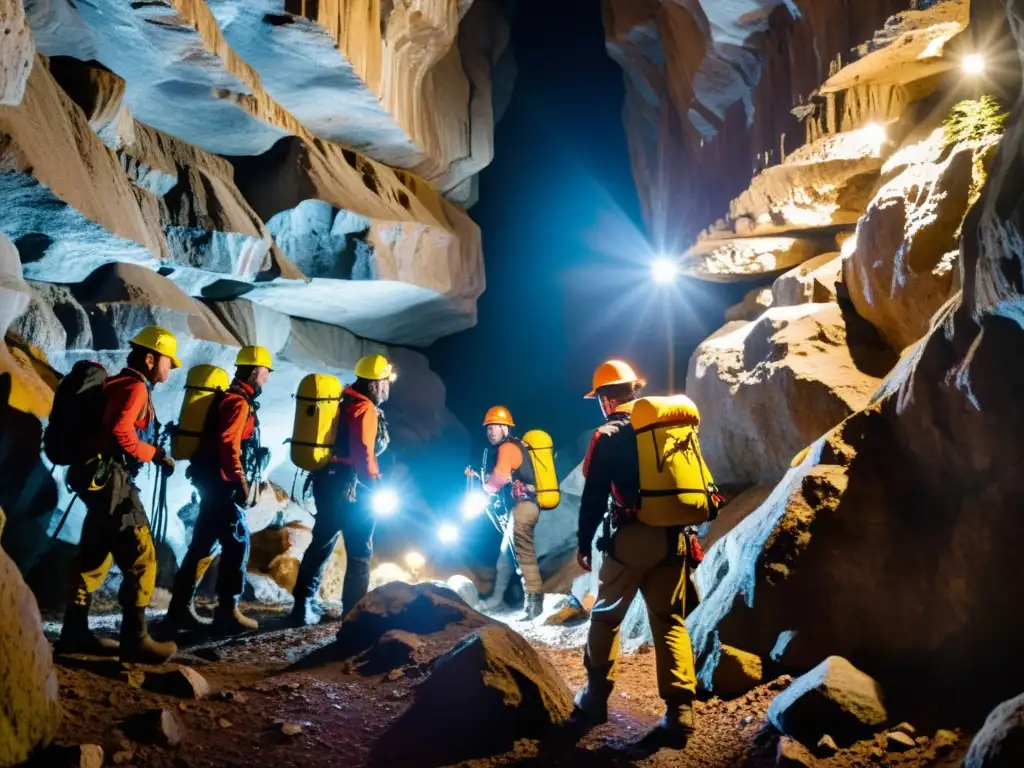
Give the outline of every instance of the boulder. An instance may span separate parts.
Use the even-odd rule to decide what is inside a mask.
[[[756,486],[749,488],[733,498],[719,511],[718,517],[698,530],[701,535],[701,544],[705,551],[739,524],[758,508],[770,495],[774,488],[773,484]]]
[[[738,321],[749,321],[757,319],[764,311],[771,307],[774,299],[772,287],[759,287],[750,290],[740,303],[727,309],[725,313],[725,319],[727,323]]]
[[[964,768],[1008,768],[1020,765],[1024,762],[1024,694],[1003,702],[988,715],[982,727],[977,733],[971,743],[963,764]]]
[[[949,145],[943,126],[913,134],[899,151],[889,159],[884,170],[887,179],[878,191],[857,227],[855,246],[843,265],[844,283],[857,312],[874,325],[893,348],[900,351],[927,333],[933,316],[958,288],[957,241],[974,190],[983,182],[985,164],[999,135]]]
[[[446,585],[453,591],[468,605],[475,606],[480,597],[478,589],[472,580],[465,576],[458,574],[452,576],[447,580]]]
[[[524,638],[505,626],[492,624],[477,630],[436,662],[428,678],[417,687],[413,704],[376,743],[375,751],[381,759],[400,762],[412,759],[424,766],[438,766],[502,753],[510,749],[518,739],[529,738],[542,739],[567,718],[573,707],[571,692],[554,667],[536,652]],[[428,732],[434,737],[425,741],[419,736]]]
[[[785,472],[795,454],[852,413],[867,404],[892,360],[889,353],[869,347],[851,347],[846,321],[839,304],[805,304],[800,306],[771,308],[756,321],[716,335],[699,346],[690,359],[686,390],[700,410],[702,419],[701,446],[703,454],[718,484],[774,483]]]
[[[43,634],[40,614],[35,600],[14,564],[4,551],[0,551],[0,664],[0,765],[15,765],[26,761],[35,749],[47,746],[56,735],[62,716],[57,678],[53,667],[50,645]],[[3,526],[3,513],[0,509],[0,530]]]
[[[815,744],[825,734],[831,735],[837,744],[845,746],[873,732],[886,721],[888,715],[882,700],[882,692],[877,682],[841,657],[832,656],[807,673],[793,680],[789,687],[776,696],[768,709],[768,719],[778,730],[804,743]]]
[[[720,655],[713,667],[711,680],[698,679],[698,684],[705,690],[722,698],[733,698],[748,692],[763,683],[763,669],[762,660],[757,656],[724,644],[718,651]],[[706,669],[712,670],[712,665],[707,665]]]
[[[835,242],[833,237],[810,238],[787,236],[769,236],[731,239],[707,238],[698,241],[696,245],[683,255],[681,266],[683,274],[705,280],[720,282],[733,282],[758,279],[787,271],[817,255],[835,249]]]
[[[840,253],[832,252],[819,255],[787,272],[775,280],[771,289],[772,297],[771,306],[792,306],[808,303],[826,303],[835,302],[837,298],[836,285],[842,277],[843,259]]]

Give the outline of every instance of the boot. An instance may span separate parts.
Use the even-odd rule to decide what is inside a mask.
[[[295,597],[294,605],[288,620],[288,624],[293,627],[301,627],[314,625],[319,623],[321,617],[314,605],[313,597]]]
[[[695,734],[695,721],[692,701],[683,702],[667,703],[666,712],[659,722],[657,729],[663,737],[683,745]]]
[[[88,627],[88,614],[92,596],[87,596],[85,605],[77,605],[72,602],[67,606],[61,633],[55,648],[56,654],[78,654],[104,656],[115,656],[119,649],[119,644],[113,639],[97,637]]]
[[[544,597],[543,593],[526,593],[524,600],[524,605],[523,612],[516,617],[516,621],[523,622],[533,621],[540,616],[543,610],[543,601]]]
[[[604,724],[608,719],[608,700],[611,690],[607,684],[597,687],[588,682],[577,694],[574,701],[574,709],[570,715],[567,725],[570,730],[582,734],[597,726]]]
[[[258,622],[245,616],[238,607],[238,598],[219,601],[216,609],[213,624],[215,632],[222,634],[237,634],[245,632],[258,630]]]
[[[120,658],[121,662],[130,662],[152,664],[162,664],[172,657],[177,651],[177,645],[172,641],[162,642],[155,641],[148,632],[145,608],[133,608],[124,608],[121,629]]]
[[[176,632],[200,632],[209,631],[212,625],[210,620],[200,616],[195,610],[194,601],[191,597],[187,600],[173,596],[168,611],[163,621],[165,626]]]

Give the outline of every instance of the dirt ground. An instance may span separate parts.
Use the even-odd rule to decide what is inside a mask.
[[[216,692],[203,700],[188,700],[151,692],[139,686],[143,671],[152,668],[123,665],[116,661],[81,657],[60,658],[57,668],[65,714],[57,745],[99,744],[104,750],[106,764],[182,768],[206,766],[374,766],[371,748],[408,706],[424,670],[413,668],[388,676],[364,677],[348,672],[340,662],[303,670],[292,665],[332,642],[339,625],[334,621],[300,630],[279,628],[283,616],[268,606],[250,606],[247,612],[264,620],[259,633],[219,642],[201,642],[181,650],[174,663],[197,670]],[[460,764],[477,768],[510,765],[633,765],[657,768],[726,768],[731,766],[774,767],[779,736],[764,720],[770,700],[789,681],[783,677],[730,702],[715,698],[697,703],[698,734],[683,750],[627,751],[656,724],[662,709],[654,688],[654,655],[648,648],[622,659],[609,721],[574,745],[562,739],[519,741],[511,751]],[[969,739],[963,736],[951,753],[937,758],[927,734],[922,734],[917,748],[902,754],[887,753],[874,741],[863,742],[815,765],[849,768],[856,766],[959,766]],[[170,711],[181,728],[180,745],[166,748],[151,744],[129,725],[133,715],[160,708]],[[581,649],[549,646],[533,639],[533,645],[553,663],[574,692],[584,681]],[[52,620],[43,624],[52,640],[60,626]],[[53,753],[40,756],[37,765],[55,766]],[[97,623],[112,630],[114,619],[104,616]]]

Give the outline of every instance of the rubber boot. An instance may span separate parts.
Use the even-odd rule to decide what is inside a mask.
[[[521,622],[527,622],[532,621],[541,615],[543,608],[543,601],[544,597],[543,593],[526,593],[524,600],[524,605],[523,612],[516,617],[516,621]]]
[[[165,626],[176,632],[200,632],[209,631],[213,622],[200,616],[195,609],[194,600],[190,595],[188,600],[173,596],[168,611],[163,621]]]
[[[296,627],[312,626],[319,623],[320,619],[320,615],[316,610],[314,606],[314,601],[312,597],[295,597],[294,605],[288,619],[289,626]]]
[[[587,683],[577,694],[574,700],[574,708],[566,724],[566,729],[576,737],[581,737],[594,728],[607,722],[608,718],[608,700],[613,686],[604,679],[595,679]]]
[[[659,722],[658,729],[665,739],[685,745],[695,732],[695,721],[692,701],[686,700],[675,702],[667,702],[666,707],[666,712]]]
[[[162,664],[169,660],[177,651],[177,646],[173,641],[159,642],[151,637],[148,632],[145,608],[125,608],[123,614],[120,638],[120,661],[125,662],[152,664]]]
[[[78,605],[71,603],[67,606],[60,636],[55,647],[55,653],[60,654],[78,654],[104,656],[112,656],[117,655],[119,648],[118,642],[112,639],[98,637],[90,629],[88,625],[88,614],[92,596],[88,596],[85,605]]]
[[[214,631],[220,634],[237,634],[245,632],[258,630],[259,625],[257,621],[247,617],[239,610],[237,597],[236,599],[223,600],[219,602],[215,612],[213,625]]]

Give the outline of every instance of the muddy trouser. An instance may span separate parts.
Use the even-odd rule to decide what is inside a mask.
[[[175,578],[173,593],[178,599],[190,600],[198,585],[198,581],[208,566],[210,557],[220,546],[220,559],[217,574],[216,594],[221,603],[240,599],[245,585],[245,572],[250,546],[250,538],[245,509],[234,503],[233,494],[236,486],[227,482],[213,481],[196,486],[200,492],[200,508],[189,547]]]
[[[308,600],[318,593],[324,568],[334,549],[340,534],[347,554],[342,596],[343,611],[349,612],[368,591],[375,519],[368,505],[368,489],[360,488],[356,500],[351,500],[345,490],[351,480],[344,471],[314,476],[313,493],[317,511],[311,542],[303,557],[293,593],[296,600]]]
[[[610,695],[616,674],[620,626],[638,591],[645,600],[654,641],[659,696],[670,706],[692,702],[696,689],[692,645],[684,623],[687,574],[685,537],[681,529],[656,528],[635,523],[620,528],[612,538],[611,551],[604,555],[599,569],[597,599],[592,612],[585,658],[589,695],[606,699]]]
[[[90,482],[93,478],[93,468],[76,467],[68,471],[68,480],[87,508],[71,584],[71,600],[75,605],[86,606],[89,602],[89,596],[103,584],[113,562],[122,570],[123,580],[119,592],[119,601],[123,608],[143,608],[149,605],[155,587],[157,570],[156,553],[145,511],[138,491],[122,464],[111,462],[105,466],[105,478],[96,477],[96,484],[102,484],[101,488],[90,488]]]
[[[543,582],[539,568],[535,547],[535,531],[541,511],[535,501],[524,500],[518,502],[513,510],[512,519],[512,536],[514,549],[523,581],[524,589],[527,593],[534,594],[543,592]]]

